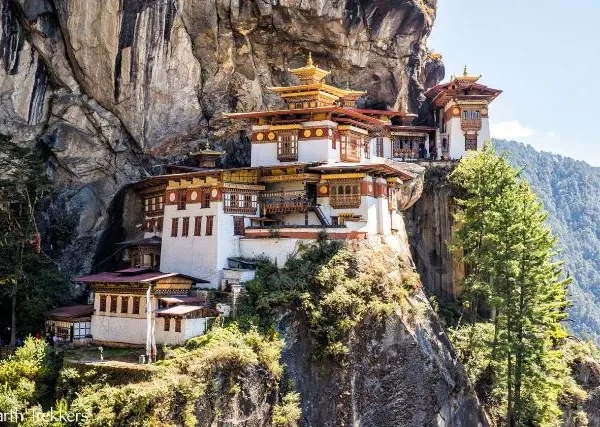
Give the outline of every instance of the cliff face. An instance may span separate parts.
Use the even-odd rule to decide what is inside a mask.
[[[448,181],[448,176],[454,165],[442,165],[428,166],[425,176],[423,193],[417,202],[404,213],[406,225],[415,265],[429,294],[445,299],[454,299],[458,294],[457,284],[464,274],[464,267],[455,261],[450,246],[453,228],[453,212],[454,206],[452,189]]]
[[[314,361],[311,357],[311,346],[309,336],[302,321],[297,319],[288,323],[283,333],[286,343],[283,354],[283,359],[300,393],[302,401],[302,426],[354,426],[373,427],[412,426],[487,426],[487,421],[478,400],[468,382],[465,372],[440,324],[423,293],[419,292],[409,299],[410,306],[417,314],[408,315],[400,311],[389,317],[383,323],[368,319],[355,331],[356,337],[350,347],[348,368],[342,369],[333,362]]]
[[[286,84],[289,78],[287,68],[301,65],[310,50],[319,65],[332,70],[332,83],[367,90],[364,106],[397,108],[412,112],[423,112],[423,89],[443,78],[443,63],[430,59],[425,43],[435,16],[436,0],[245,1],[165,0],[1,0],[0,132],[24,144],[41,144],[46,151],[57,186],[62,192],[53,209],[57,215],[71,215],[78,219],[77,239],[68,252],[78,252],[79,257],[66,256],[64,264],[74,272],[88,271],[92,266],[83,260],[93,258],[100,235],[109,224],[109,203],[123,185],[156,170],[150,167],[153,157],[175,158],[209,138],[228,149],[227,164],[238,165],[248,161],[248,141],[240,125],[221,120],[220,113],[228,111],[247,111],[275,107],[281,102],[265,87]]]

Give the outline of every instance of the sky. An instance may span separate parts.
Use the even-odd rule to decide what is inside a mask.
[[[586,161],[600,167],[600,84],[595,77],[600,70],[600,0],[580,0],[568,2],[561,0],[438,0],[438,14],[428,43],[431,49],[442,54],[446,69],[446,81],[453,75],[462,73],[464,65],[468,66],[469,73],[475,75],[482,74],[481,83],[505,91],[490,105],[491,137],[521,141],[539,149]]]

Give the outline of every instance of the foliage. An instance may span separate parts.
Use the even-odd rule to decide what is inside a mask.
[[[15,352],[6,359],[0,362],[0,412],[5,413],[16,410],[23,411],[31,406],[41,403],[45,404],[53,399],[53,392],[52,388],[56,374],[56,363],[45,341],[32,338],[27,338],[22,347],[17,348]]]
[[[0,316],[0,322],[10,325],[12,334],[11,339],[13,345],[16,337],[16,326],[26,332],[36,332],[43,320],[43,313],[66,296],[68,283],[58,272],[54,263],[42,250],[42,239],[38,225],[37,213],[44,207],[45,200],[50,194],[50,186],[44,171],[42,160],[35,151],[20,146],[0,135],[0,296],[0,307],[5,314]],[[17,326],[17,313],[21,322]]]
[[[311,338],[314,342],[317,356],[331,356],[343,362],[348,351],[348,342],[352,329],[368,316],[381,320],[402,304],[409,292],[419,284],[418,275],[411,271],[399,273],[404,269],[398,258],[390,249],[383,246],[361,250],[361,246],[321,240],[301,248],[298,255],[287,262],[284,268],[280,270],[266,260],[260,260],[256,278],[246,285],[247,297],[244,313],[266,328],[281,307],[292,306],[307,320]]]
[[[475,340],[474,335],[477,330],[474,324],[483,307],[489,308],[493,314],[493,336],[489,343],[491,348],[482,377],[491,379],[492,389],[500,388],[505,421],[509,425],[555,425],[561,414],[557,401],[564,387],[569,372],[559,347],[566,335],[560,322],[566,318],[566,287],[570,280],[564,278],[560,262],[556,262],[556,240],[545,223],[546,215],[540,203],[527,184],[519,179],[519,172],[512,168],[504,158],[497,156],[490,144],[486,144],[481,152],[473,153],[464,158],[450,176],[450,181],[464,190],[464,197],[457,199],[457,231],[453,234],[456,247],[461,250],[468,273],[463,283],[465,303],[472,324],[466,352]]]
[[[283,397],[281,402],[274,407],[271,421],[273,426],[280,427],[296,427],[301,416],[301,410],[299,406],[300,402],[300,396],[298,393],[290,392]]]
[[[163,425],[195,426],[197,421],[193,411],[199,399],[210,399],[212,408],[228,394],[233,395],[242,392],[244,380],[252,370],[261,374],[268,390],[277,390],[277,385],[283,373],[283,367],[279,361],[283,343],[275,336],[263,336],[255,328],[243,333],[237,325],[233,324],[227,327],[214,327],[206,334],[189,340],[185,347],[169,350],[166,359],[156,363],[151,379],[133,384],[117,385],[110,383],[105,385],[97,379],[102,367],[96,366],[96,373],[83,373],[77,369],[67,368],[61,374],[61,388],[64,397],[69,398],[71,411],[84,413],[89,418],[83,425],[88,427],[125,425],[130,426]],[[294,402],[284,399],[284,414],[290,415]]]
[[[123,386],[92,386],[84,388],[70,406],[71,412],[85,414],[87,419],[82,425],[86,427],[123,426],[172,425],[195,426],[196,422],[193,412],[195,400],[199,398],[202,390],[187,378],[179,376],[164,376],[142,384],[131,384]]]
[[[493,141],[499,151],[505,152],[510,163],[518,168],[524,168],[523,176],[532,186],[549,214],[548,221],[554,233],[559,237],[560,245],[566,261],[566,267],[574,279],[569,291],[569,297],[573,303],[569,311],[569,328],[585,339],[592,339],[600,346],[600,227],[600,168],[593,167],[584,162],[545,152],[538,152],[531,147],[512,141]]]

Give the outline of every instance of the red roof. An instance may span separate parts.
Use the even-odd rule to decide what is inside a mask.
[[[58,320],[65,320],[89,317],[93,314],[95,308],[91,305],[76,305],[70,306],[59,307],[47,313],[47,317],[51,319]]]
[[[406,131],[425,132],[434,131],[438,129],[434,127],[424,126],[423,126],[401,125],[397,126],[391,126],[389,127],[390,131]]]
[[[480,90],[483,94],[475,94],[469,95],[459,94],[461,98],[468,97],[478,98],[485,97],[491,98],[490,102],[503,92],[498,89],[491,88],[485,85],[475,82],[458,85],[455,81],[452,81],[447,83],[437,85],[429,89],[425,92],[425,96],[434,102],[441,94],[449,95],[450,94],[472,89]],[[452,86],[456,86],[453,90]]]
[[[384,110],[366,109],[354,109],[354,111],[356,111],[362,114],[370,115],[389,116],[406,116],[407,114],[403,112],[397,111]]]
[[[76,282],[91,283],[103,282],[120,283],[151,283],[164,278],[176,276],[179,274],[175,273],[148,272],[137,274],[126,274],[115,272],[105,272],[87,276],[83,276],[75,279]]]
[[[325,107],[320,107],[301,109],[289,109],[242,113],[226,113],[224,117],[235,119],[250,119],[268,116],[276,116],[297,114],[320,113],[328,112],[352,117],[362,120],[370,124],[383,125],[383,121],[366,114],[374,114],[385,115],[385,110],[365,110],[332,106],[327,106]],[[371,111],[375,111],[378,113],[371,113]]]

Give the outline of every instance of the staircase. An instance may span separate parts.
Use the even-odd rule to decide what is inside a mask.
[[[329,220],[325,215],[321,209],[320,206],[316,205],[309,208],[316,214],[322,226],[330,226],[331,224]]]

